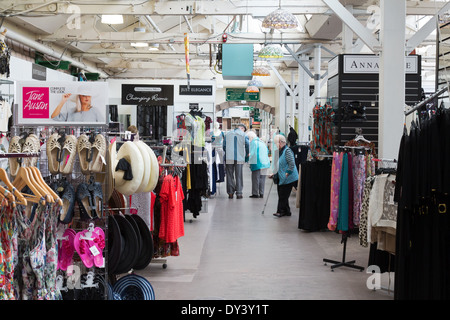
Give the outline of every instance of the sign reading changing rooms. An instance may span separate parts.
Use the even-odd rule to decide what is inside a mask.
[[[122,94],[121,101],[122,105],[142,105],[155,106],[174,105],[174,85],[146,85],[122,84]]]
[[[180,85],[179,88],[179,94],[182,95],[212,95],[213,93],[213,86],[211,85],[190,85],[189,87],[186,85]]]
[[[246,88],[227,88],[226,91],[226,101],[260,101],[260,92],[246,92]]]

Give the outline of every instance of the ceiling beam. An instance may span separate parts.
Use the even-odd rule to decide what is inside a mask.
[[[323,0],[323,2],[327,4],[346,25],[367,45],[373,52],[377,52],[381,49],[381,45],[379,41],[373,36],[372,32],[363,25],[337,0]]]
[[[42,14],[47,14],[51,15],[60,14],[65,14],[70,15],[73,9],[73,6],[77,6],[81,15],[121,14],[126,15],[193,15],[197,14],[216,15],[237,15],[242,14],[262,17],[273,11],[279,7],[279,0],[261,0],[254,4],[248,5],[248,1],[235,1],[221,0],[211,1],[207,0],[191,1],[169,1],[151,0],[147,1],[137,0],[107,2],[99,0],[72,3],[69,1],[65,2],[44,0],[33,0],[31,4],[29,0],[2,0],[0,3],[0,14],[7,17],[10,16]],[[325,3],[321,0],[283,0],[282,7],[292,13],[297,15],[308,14],[327,14],[331,12]],[[407,15],[436,15],[436,9],[434,1],[412,1],[407,1]],[[366,5],[354,5],[355,14],[359,12],[364,14],[368,6]]]
[[[39,40],[45,42],[65,41],[76,42],[85,42],[98,43],[105,42],[126,43],[138,41],[152,43],[184,43],[184,35],[178,32],[164,33],[149,33],[127,32],[97,32],[87,33],[82,30],[73,30],[69,33],[56,33],[52,35],[46,35],[38,36]],[[322,39],[311,39],[307,33],[274,33],[268,36],[263,33],[242,33],[240,34],[228,34],[228,38],[227,43],[239,43],[268,44],[272,43],[277,44],[285,43],[292,44],[300,44],[310,42],[323,42]],[[190,43],[223,43],[222,38],[222,34],[212,35],[208,33],[189,33]],[[335,42],[333,41],[324,41],[327,42]]]
[[[406,42],[406,48],[407,52],[405,53],[408,55],[424,41],[436,28],[439,17],[441,15],[449,10],[450,10],[450,2],[445,3],[441,9],[423,26],[410,38]]]

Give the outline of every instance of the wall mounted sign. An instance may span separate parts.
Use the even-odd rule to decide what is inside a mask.
[[[260,92],[246,92],[246,88],[226,88],[226,101],[260,101]]]
[[[189,89],[187,85],[180,85],[179,88],[179,94],[182,95],[213,95],[213,86],[211,85],[191,85],[190,84]]]
[[[32,66],[32,79],[36,80],[45,81],[46,81],[47,69],[46,67],[33,63]]]
[[[57,82],[31,81],[29,82],[17,82],[17,115],[15,118],[15,125],[25,125],[76,126],[107,125],[107,102],[108,84],[104,82],[98,83],[88,82]]]
[[[380,68],[379,63],[379,56],[371,55],[343,55],[343,73],[363,73],[365,74],[370,73],[378,73]],[[406,56],[405,59],[405,73],[414,74],[418,73],[418,56]],[[332,73],[336,70],[332,69]]]
[[[164,85],[126,84],[122,84],[122,93],[121,101],[122,105],[136,105],[159,106],[165,106],[174,104],[174,85]]]

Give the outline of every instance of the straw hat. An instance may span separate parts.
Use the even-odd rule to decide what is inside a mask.
[[[116,165],[112,168],[114,176],[115,189],[121,193],[127,196],[134,194],[138,189],[141,185],[144,174],[145,166],[142,165],[143,159],[141,152],[136,144],[130,141],[126,141],[119,149],[117,153],[117,164],[121,159],[125,159],[130,165],[132,174],[132,179],[128,180],[124,179],[124,171],[120,170],[116,170]]]
[[[143,161],[142,165],[144,166],[144,172],[142,180],[140,185],[136,191],[136,193],[144,192],[147,188],[147,186],[149,183],[151,166],[151,162],[150,155],[146,147],[147,145],[143,142],[138,140],[133,142],[137,145],[142,156]]]

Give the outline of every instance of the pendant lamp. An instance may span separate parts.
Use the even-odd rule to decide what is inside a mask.
[[[263,67],[257,67],[253,69],[252,75],[255,76],[270,76],[270,72],[267,68]]]
[[[256,79],[253,79],[249,81],[247,85],[249,87],[253,86],[258,87],[258,88],[263,86],[263,84],[260,80]]]
[[[267,15],[263,21],[262,25],[264,28],[277,29],[290,29],[298,27],[298,21],[296,17],[292,14],[285,10],[281,9],[281,0],[279,2],[279,8]]]
[[[258,57],[263,58],[282,58],[284,55],[280,46],[278,45],[268,45],[261,49],[261,50],[258,55]]]
[[[259,92],[259,91],[258,87],[254,86],[249,86],[246,88],[246,92]]]

